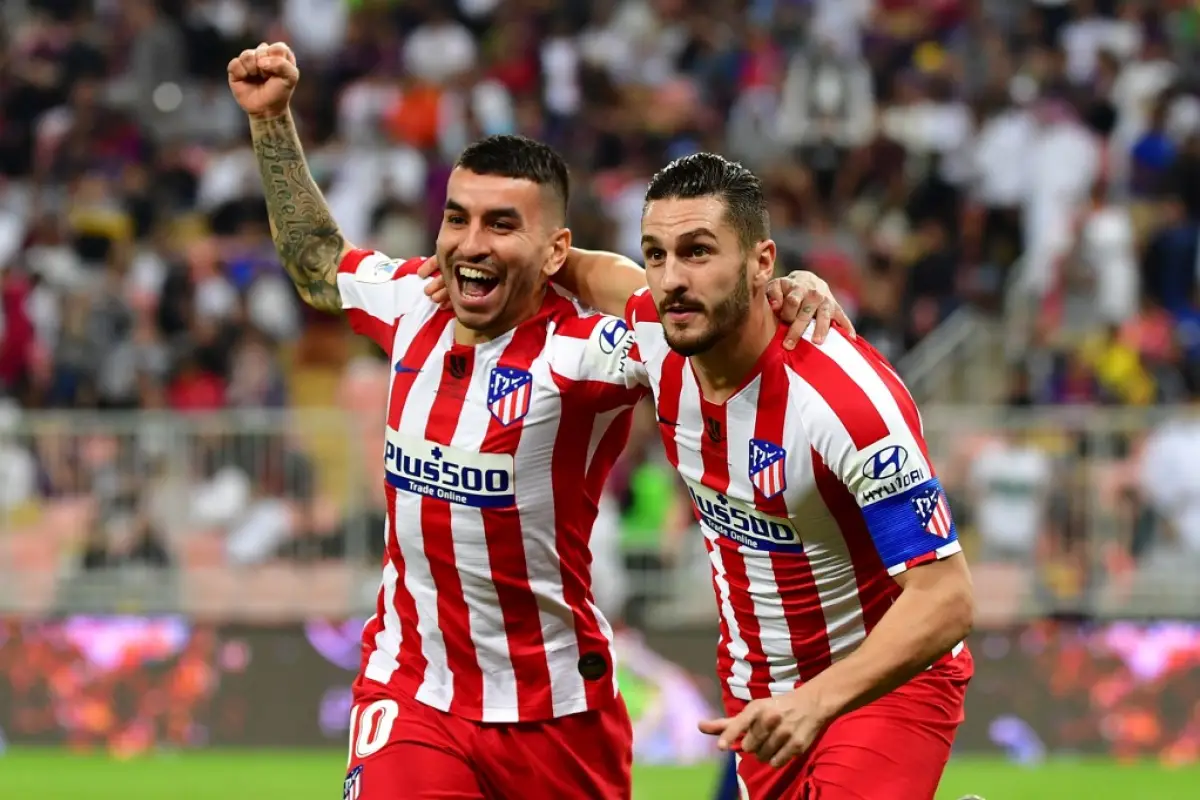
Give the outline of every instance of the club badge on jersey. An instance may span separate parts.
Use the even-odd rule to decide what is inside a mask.
[[[949,539],[952,527],[952,522],[948,502],[942,490],[938,486],[918,492],[911,499],[912,506],[924,530],[943,539]]]
[[[767,500],[786,490],[786,450],[779,445],[760,439],[751,439],[749,445],[749,477],[758,492]]]
[[[488,407],[493,417],[506,427],[524,418],[529,411],[533,385],[532,374],[527,371],[509,367],[495,367],[491,373],[488,385]]]
[[[361,792],[361,782],[363,769],[363,765],[358,765],[348,773],[344,781],[343,790],[343,800],[358,800]]]

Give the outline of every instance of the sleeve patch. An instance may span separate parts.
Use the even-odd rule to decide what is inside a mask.
[[[615,317],[606,317],[601,323],[595,325],[587,341],[584,355],[585,363],[585,374],[614,377],[623,375],[629,352],[635,341],[633,332],[623,319]]]
[[[868,529],[884,564],[889,570],[898,565],[903,565],[946,547],[949,543],[957,541],[957,532],[945,493],[936,477],[862,507],[862,513]]]
[[[860,506],[865,507],[899,495],[908,490],[924,483],[932,477],[926,467],[919,445],[907,436],[889,436],[869,447],[857,452],[851,458],[845,480]]]
[[[367,284],[384,284],[402,277],[415,274],[425,259],[393,259],[375,251],[355,250],[345,256],[339,268],[339,272],[352,275],[356,282]]]

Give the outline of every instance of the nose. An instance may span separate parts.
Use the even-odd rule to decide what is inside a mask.
[[[664,294],[669,295],[681,292],[686,289],[686,275],[683,266],[678,259],[669,254],[664,260],[661,275],[661,287]]]
[[[482,225],[475,223],[469,226],[457,249],[459,257],[463,260],[474,261],[484,258],[490,253],[490,246],[488,242],[487,232]]]

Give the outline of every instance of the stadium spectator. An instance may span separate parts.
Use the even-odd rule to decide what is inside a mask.
[[[1200,201],[1200,103],[1196,90],[1197,12],[1184,4],[974,0],[933,3],[833,0],[724,6],[627,2],[561,5],[483,0],[414,4],[255,0],[105,3],[28,1],[5,4],[0,109],[0,393],[26,410],[288,411],[337,405],[341,372],[362,354],[340,328],[301,308],[275,261],[243,118],[222,83],[227,56],[264,38],[288,38],[306,59],[306,82],[295,103],[315,174],[348,237],[386,252],[429,252],[449,165],[465,144],[488,133],[523,132],[554,143],[570,160],[576,192],[569,221],[580,245],[636,254],[640,199],[652,171],[673,157],[702,148],[739,156],[765,176],[783,263],[825,273],[862,332],[894,363],[963,305],[996,312],[1013,285],[1030,288],[1006,314],[1038,320],[1031,344],[1009,354],[1027,381],[1020,394],[1037,403],[1152,406],[1185,397],[1200,383],[1196,263]],[[377,498],[368,501],[345,465],[379,466],[302,433],[284,438],[282,421],[248,448],[263,447],[262,467],[238,467],[247,495],[305,510],[322,509],[317,532],[280,524],[281,553],[298,554],[297,537],[318,536],[318,552],[375,561]],[[90,486],[75,443],[24,413],[6,445],[28,452],[37,467],[32,502],[17,505],[49,513],[72,506]],[[227,542],[233,515],[163,535],[176,564]],[[164,443],[169,478],[182,480],[208,447],[192,415]],[[55,541],[76,559],[90,523]],[[1124,436],[1117,461],[1137,467],[1137,436]],[[1138,493],[1133,518],[1158,521]],[[1047,531],[1067,527],[1052,502]]]
[[[1045,451],[1018,434],[1000,437],[979,451],[970,469],[969,484],[973,502],[975,529],[980,538],[981,557],[985,562],[1010,561],[1031,565],[1046,522],[1047,502],[1052,485],[1053,465]]]
[[[1166,520],[1171,537],[1176,547],[1184,553],[1194,556],[1200,554],[1200,507],[1196,499],[1200,494],[1200,478],[1190,466],[1200,443],[1200,424],[1188,416],[1182,416],[1156,429],[1147,440],[1141,462],[1140,489],[1154,510]]]

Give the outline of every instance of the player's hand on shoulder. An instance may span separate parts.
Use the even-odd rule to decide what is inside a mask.
[[[436,256],[425,259],[417,271],[418,276],[428,280],[424,287],[424,291],[427,297],[441,308],[447,310],[451,307],[449,293]]]
[[[228,83],[235,98],[244,111],[251,116],[265,118],[280,116],[287,112],[291,97],[299,78],[299,72],[294,54],[287,44],[280,42],[269,44],[263,42],[255,48],[244,50],[229,62],[227,70]]]
[[[827,714],[820,708],[815,694],[802,687],[786,694],[752,701],[735,717],[704,721],[698,726],[702,732],[719,737],[718,745],[721,750],[728,751],[740,745],[740,751],[746,755],[752,755],[776,768],[806,751],[830,721]]]
[[[816,320],[812,340],[816,345],[824,342],[832,323],[836,322],[851,339],[857,336],[854,327],[833,294],[827,282],[813,273],[806,271],[794,271],[787,276],[772,280],[767,287],[767,294],[773,310],[781,321],[791,326],[783,344],[786,349],[794,348],[810,324]]]

